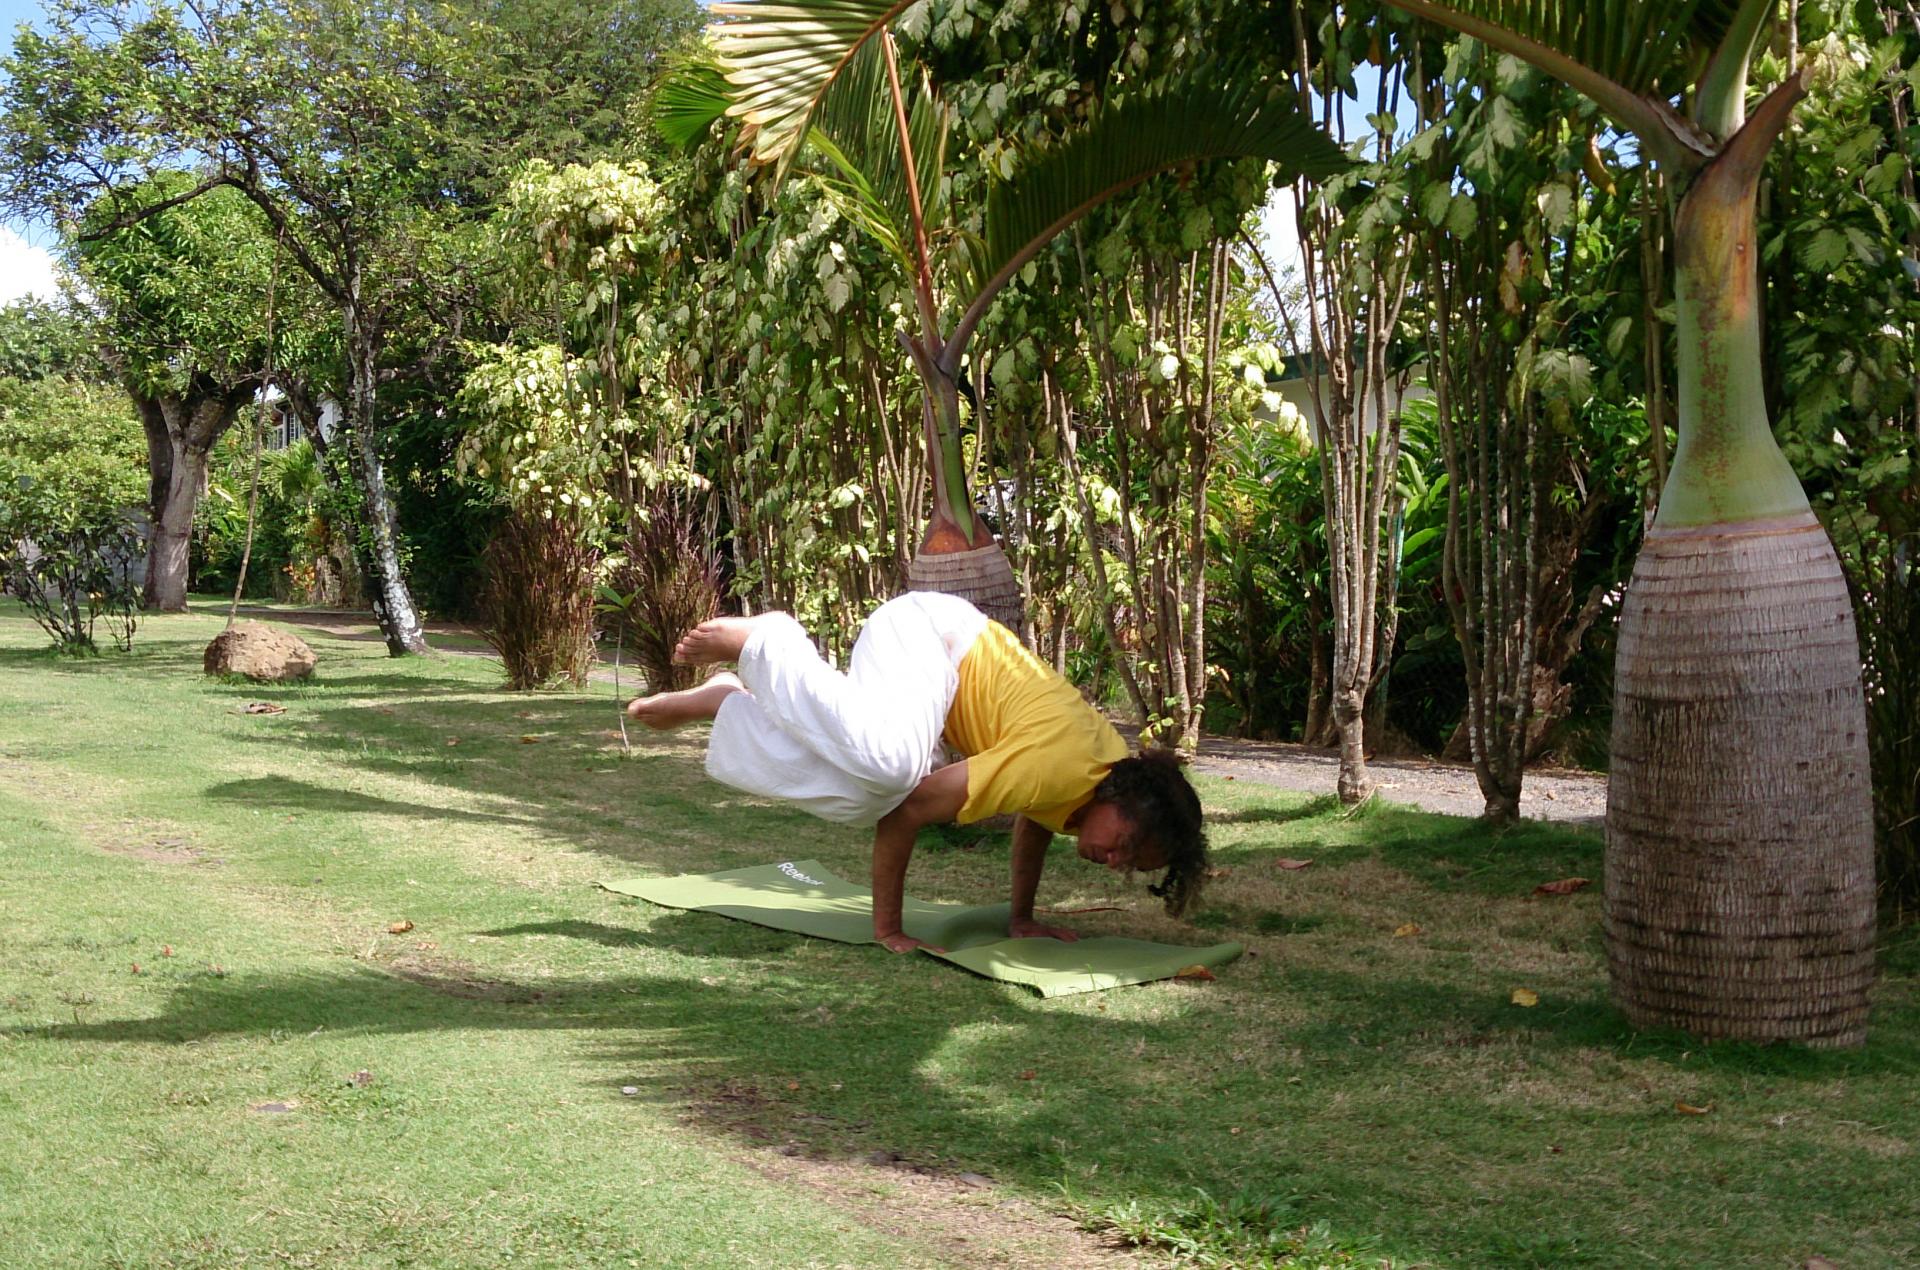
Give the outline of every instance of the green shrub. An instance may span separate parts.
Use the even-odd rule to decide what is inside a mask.
[[[1913,707],[1920,701],[1920,534],[1900,539],[1879,538],[1846,555],[1863,658],[1882,900],[1895,921],[1920,918],[1920,722]]]
[[[136,627],[144,546],[138,507],[144,500],[145,454],[141,431],[120,391],[50,377],[36,381],[0,380],[0,588],[22,601],[58,647],[67,651],[95,651],[95,628],[103,619],[116,646],[129,647]]]

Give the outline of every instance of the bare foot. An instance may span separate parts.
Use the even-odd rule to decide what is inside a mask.
[[[715,618],[693,627],[679,640],[674,653],[674,661],[679,664],[704,665],[737,660],[752,630],[753,618],[727,616]]]
[[[890,952],[904,953],[923,948],[931,952],[944,954],[947,950],[930,944],[903,933],[896,933],[888,936],[877,936],[877,941]]]
[[[721,672],[695,688],[637,698],[626,707],[628,715],[652,729],[666,731],[692,722],[713,720],[721,704],[728,696],[745,689],[740,680],[730,673]]]

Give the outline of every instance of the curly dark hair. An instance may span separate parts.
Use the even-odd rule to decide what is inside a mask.
[[[1136,826],[1140,840],[1157,844],[1168,859],[1166,877],[1149,888],[1152,894],[1163,899],[1168,915],[1180,916],[1199,895],[1210,867],[1201,804],[1182,769],[1185,761],[1174,749],[1148,748],[1139,755],[1115,762],[1093,793],[1092,802],[1112,804]]]

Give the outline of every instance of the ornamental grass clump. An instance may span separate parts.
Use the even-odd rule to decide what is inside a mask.
[[[626,600],[625,644],[633,650],[653,693],[691,687],[699,675],[697,668],[673,664],[673,649],[682,632],[718,613],[721,594],[720,569],[698,509],[685,499],[661,498],[635,523],[628,536],[625,562],[617,568],[613,586]]]
[[[567,519],[516,510],[503,519],[484,555],[485,581],[482,599],[485,637],[500,655],[512,690],[531,690],[563,679],[577,687],[584,686],[594,661],[594,580],[601,553]]]

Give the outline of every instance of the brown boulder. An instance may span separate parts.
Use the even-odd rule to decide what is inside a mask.
[[[204,667],[206,673],[238,675],[255,681],[272,682],[303,679],[311,675],[317,660],[311,648],[298,637],[255,621],[244,621],[236,624],[216,637],[205,650]]]

